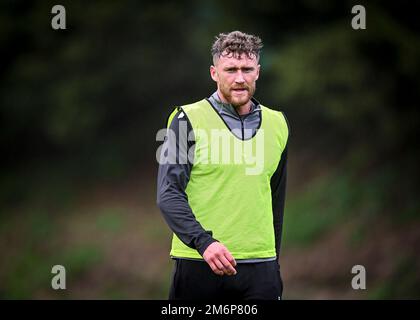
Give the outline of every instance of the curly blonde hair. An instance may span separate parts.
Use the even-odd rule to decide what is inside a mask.
[[[237,57],[245,53],[249,57],[256,57],[257,61],[259,60],[260,52],[263,46],[262,42],[260,38],[254,35],[247,34],[240,31],[233,31],[229,33],[221,33],[217,36],[215,41],[212,46],[211,51],[213,58],[213,62],[214,62],[223,55],[223,56],[232,54]]]

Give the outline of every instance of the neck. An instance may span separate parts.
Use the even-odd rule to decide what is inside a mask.
[[[239,106],[234,106],[239,115],[249,114],[247,113],[249,113],[251,108],[250,109],[251,105],[251,101],[249,100],[245,105]]]
[[[232,105],[240,116],[241,115],[247,114],[250,112],[251,108],[251,100],[247,100],[249,101],[243,105],[239,106],[236,106]],[[219,98],[222,103],[226,104],[230,104],[221,93],[218,89],[217,92]]]

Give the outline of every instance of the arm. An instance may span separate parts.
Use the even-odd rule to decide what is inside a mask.
[[[236,264],[235,260],[225,246],[212,237],[211,232],[204,230],[200,223],[196,219],[188,202],[188,198],[185,190],[189,181],[192,165],[190,161],[183,161],[182,164],[179,160],[188,160],[187,155],[189,149],[194,147],[194,141],[187,141],[188,133],[192,132],[191,124],[185,114],[179,118],[183,111],[179,111],[174,117],[169,127],[172,133],[167,135],[164,144],[166,144],[162,150],[167,150],[170,159],[176,159],[176,163],[167,163],[159,165],[157,186],[157,203],[167,223],[172,231],[188,246],[197,250],[215,273],[219,275],[227,274],[229,275],[236,274],[234,267]]]
[[[172,231],[177,235],[180,240],[188,246],[197,250],[202,255],[209,245],[216,241],[212,236],[211,232],[206,231],[196,219],[188,202],[188,198],[185,190],[187,186],[192,168],[192,164],[188,161],[183,161],[184,163],[180,163],[180,158],[187,159],[186,156],[189,148],[194,147],[194,141],[187,141],[188,134],[192,129],[191,124],[184,113],[183,117],[177,118],[183,111],[178,111],[168,128],[173,131],[166,136],[164,144],[166,144],[161,150],[167,150],[170,155],[176,155],[171,159],[176,159],[176,163],[159,164],[157,184],[157,204],[161,211],[165,220]]]
[[[287,170],[287,161],[288,147],[287,144],[283,152],[278,166],[270,181],[272,196],[272,202],[273,220],[275,235],[276,253],[278,259],[279,257],[281,243],[282,229],[284,212],[285,198],[286,192]]]

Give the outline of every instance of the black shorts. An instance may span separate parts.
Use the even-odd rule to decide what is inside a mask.
[[[232,276],[224,275],[222,276],[216,275],[205,261],[198,261],[183,259],[175,259],[175,263],[173,271],[169,296],[169,300],[275,300],[280,300],[283,290],[283,286],[280,274],[280,268],[277,261],[270,261],[254,263],[238,263],[236,267],[237,274]]]

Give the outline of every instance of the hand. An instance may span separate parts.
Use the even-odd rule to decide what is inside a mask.
[[[235,270],[236,262],[232,255],[224,245],[218,242],[214,242],[210,244],[204,252],[203,255],[204,259],[209,265],[215,274],[223,276],[224,274],[229,275],[236,275],[237,271]]]

